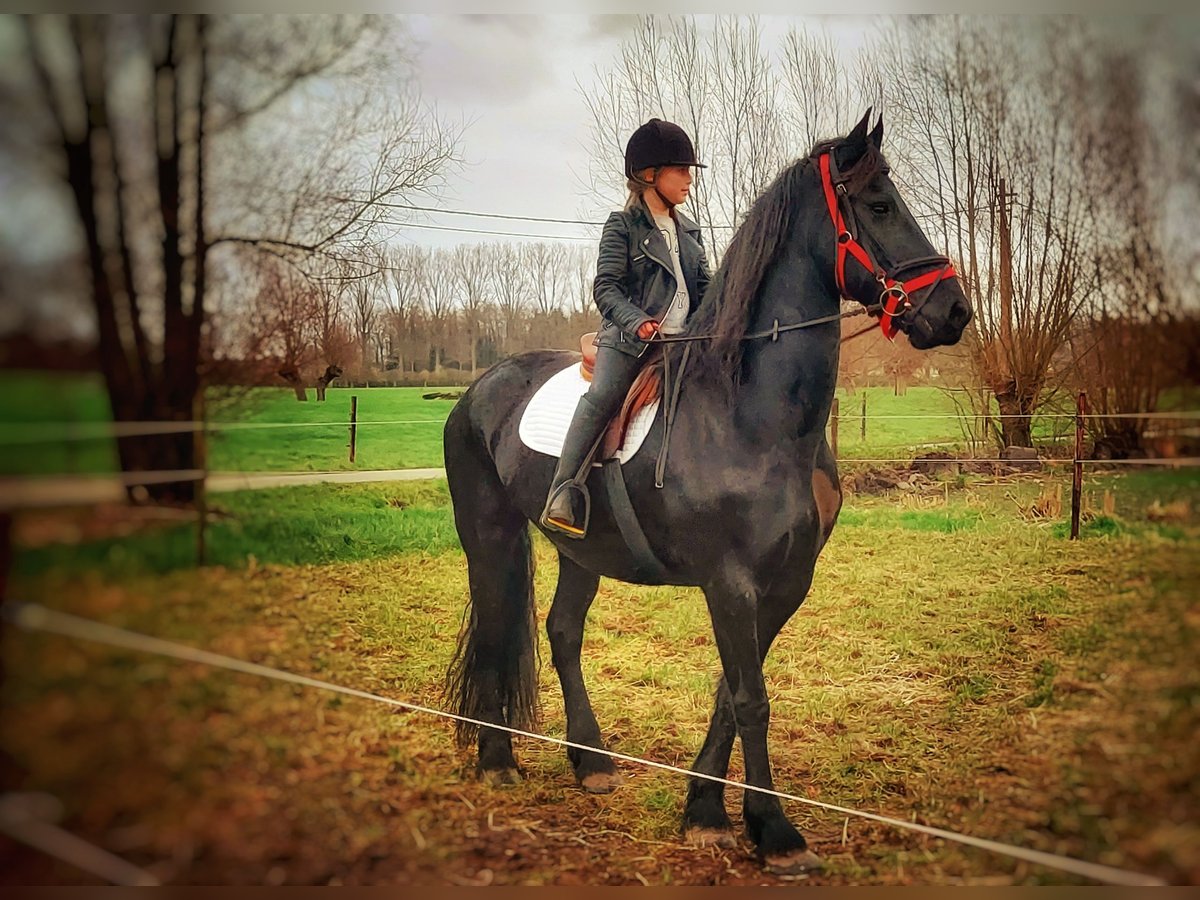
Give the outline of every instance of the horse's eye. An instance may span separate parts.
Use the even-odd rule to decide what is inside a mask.
[[[890,208],[887,203],[879,202],[870,204],[870,208],[872,212],[879,215],[883,215],[888,213]]]

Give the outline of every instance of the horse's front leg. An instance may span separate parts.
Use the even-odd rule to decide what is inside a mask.
[[[725,785],[709,779],[694,777],[690,779],[683,819],[685,835],[693,845],[731,847],[735,845],[731,823],[725,809]],[[721,677],[718,682],[711,721],[704,743],[692,767],[694,772],[723,778],[727,776],[729,763],[737,732],[732,700],[725,678]],[[811,585],[813,571],[811,566],[793,583],[777,585],[771,593],[760,595],[757,605],[758,648],[760,659],[764,659],[781,629],[801,605]]]
[[[766,738],[770,711],[762,669],[765,650],[760,641],[758,596],[748,579],[738,578],[721,585],[706,588],[705,592],[738,734],[741,738],[747,785],[774,790]],[[794,874],[820,867],[820,859],[808,851],[805,839],[785,816],[778,798],[758,791],[747,790],[744,794],[743,813],[747,835],[767,869],[778,874]]]
[[[730,848],[737,846],[732,824],[725,808],[725,784],[705,778],[690,777],[683,816],[683,827],[686,840],[694,846],[701,847],[715,846]],[[725,678],[721,677],[718,682],[711,721],[703,745],[692,766],[693,772],[722,778],[726,777],[737,730],[732,701]]]

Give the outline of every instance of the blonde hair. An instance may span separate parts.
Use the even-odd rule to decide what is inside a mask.
[[[626,211],[630,210],[641,202],[644,191],[653,186],[653,182],[643,180],[636,172],[634,175],[628,177],[626,184],[628,192],[627,199],[623,208]],[[656,175],[659,169],[655,168]]]

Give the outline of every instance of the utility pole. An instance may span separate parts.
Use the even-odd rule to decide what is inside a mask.
[[[1019,393],[1019,387],[1016,383],[1016,374],[1013,370],[1012,363],[1014,353],[1013,338],[1013,286],[1011,224],[1009,201],[1010,197],[1015,199],[1016,195],[1007,191],[1005,178],[1000,178],[998,199],[999,211],[998,219],[999,243],[999,280],[1000,318],[997,334],[999,346],[995,358],[995,382],[993,389],[999,398],[1002,393],[1007,394],[1014,400]],[[1012,419],[1000,418],[1001,430],[1005,444],[1013,443],[1012,432]],[[999,413],[1011,415],[1016,411],[1016,404],[1012,403],[1007,410],[1002,406]]]
[[[1006,363],[1012,346],[1012,304],[1013,290],[1012,267],[1011,222],[1008,200],[1011,196],[1014,200],[1017,194],[1007,192],[1005,178],[999,179],[999,261],[1000,267],[999,290],[1001,310],[1000,330],[1001,344],[1005,351],[1004,355]]]

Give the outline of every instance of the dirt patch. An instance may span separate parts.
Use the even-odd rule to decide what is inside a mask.
[[[33,549],[56,544],[75,544],[110,539],[124,538],[143,533],[196,522],[196,513],[188,508],[153,505],[140,505],[108,503],[84,508],[75,508],[21,511],[13,519],[13,542],[24,548]]]
[[[990,461],[960,458],[943,451],[934,451],[916,457],[906,464],[856,466],[850,461],[842,463],[841,483],[844,491],[862,494],[882,494],[892,490],[925,493],[944,490],[945,481],[937,476],[982,475],[997,477],[1013,476],[1029,472],[1029,464]]]

